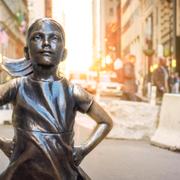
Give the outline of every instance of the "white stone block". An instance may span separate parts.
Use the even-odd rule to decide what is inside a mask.
[[[180,150],[180,117],[179,113],[180,101],[180,95],[178,94],[165,94],[163,98],[160,115],[160,118],[158,127],[154,135],[151,139],[152,144],[158,145],[158,146],[171,149],[172,150]]]

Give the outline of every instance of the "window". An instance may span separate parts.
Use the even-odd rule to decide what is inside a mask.
[[[109,16],[113,16],[114,14],[114,10],[115,9],[111,8],[109,10]]]

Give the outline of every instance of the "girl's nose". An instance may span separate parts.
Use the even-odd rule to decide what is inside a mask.
[[[50,45],[48,37],[44,37],[43,46],[50,46]]]

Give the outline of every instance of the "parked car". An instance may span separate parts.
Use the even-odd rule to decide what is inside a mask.
[[[123,84],[119,83],[117,77],[116,73],[112,71],[103,71],[105,72],[101,72],[99,77],[98,92],[101,96],[122,96],[122,90]]]
[[[121,83],[115,82],[107,82],[103,81],[105,82],[99,82],[98,89],[100,95],[103,96],[122,96],[122,89],[123,85]]]

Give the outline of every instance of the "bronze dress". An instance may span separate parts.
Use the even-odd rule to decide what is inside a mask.
[[[10,159],[10,163],[6,170],[0,175],[0,180],[73,180],[90,179],[80,167],[75,166],[72,154],[74,143],[73,139],[74,133],[73,129],[76,113],[78,111],[85,113],[87,112],[93,101],[93,97],[77,85],[70,84],[65,78],[55,81],[37,81],[32,79],[30,75],[26,77],[16,78],[5,84],[0,87],[0,104],[4,104],[10,102],[14,105],[12,121],[15,132],[15,147],[12,155]]]

